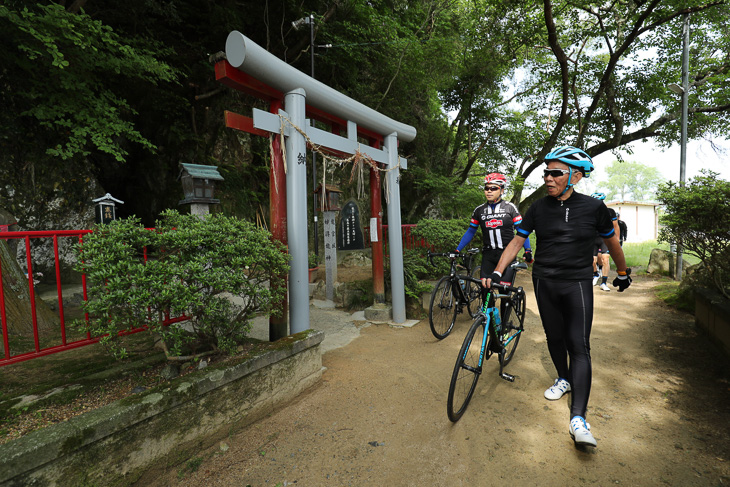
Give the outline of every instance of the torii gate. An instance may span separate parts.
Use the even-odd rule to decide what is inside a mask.
[[[407,161],[396,154],[399,140],[410,141],[415,138],[416,128],[391,119],[319,82],[277,58],[236,30],[229,34],[226,43],[226,60],[215,65],[216,79],[231,87],[270,102],[270,113],[254,109],[253,119],[225,111],[226,126],[258,135],[278,134],[273,141],[270,181],[271,230],[274,237],[288,245],[291,261],[289,276],[290,323],[292,334],[309,329],[308,252],[306,166],[306,137],[313,143],[334,153],[353,154],[360,152],[386,167],[388,226],[393,315],[394,323],[405,323],[405,299],[402,250],[399,179],[399,168],[407,168]],[[385,302],[382,263],[382,215],[379,184],[375,171],[371,169],[371,214],[377,221],[378,242],[373,242],[373,273],[376,302]],[[286,336],[286,322],[272,318],[270,322],[270,340]],[[286,195],[282,192],[284,167],[280,139],[281,135],[286,136]],[[305,115],[331,125],[334,133],[329,133],[314,127]],[[368,140],[370,146],[358,143],[358,135]],[[339,128],[347,128],[347,137],[339,136]],[[282,227],[286,220],[286,235]]]

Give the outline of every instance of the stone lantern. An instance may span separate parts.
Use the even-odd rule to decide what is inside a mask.
[[[115,207],[117,203],[120,204],[124,204],[124,202],[113,197],[108,192],[105,195],[99,198],[92,200],[96,205],[95,210],[95,220],[97,224],[107,224],[116,219]]]
[[[209,213],[209,205],[214,204],[219,204],[220,200],[214,198],[215,188],[215,181],[224,180],[218,171],[217,166],[213,166],[182,163],[180,174],[178,178],[182,183],[185,198],[179,201],[179,205],[191,204],[191,214],[204,215]]]
[[[331,185],[325,185],[324,190],[325,195],[324,200],[324,206],[323,208],[322,187],[321,183],[315,190],[314,192],[317,196],[315,200],[316,202],[315,208],[317,212],[332,211],[340,211],[340,198],[342,191],[337,186]]]

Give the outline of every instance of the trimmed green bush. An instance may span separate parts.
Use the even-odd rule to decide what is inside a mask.
[[[162,337],[171,356],[180,356],[186,348],[194,352],[210,350],[232,353],[250,329],[250,322],[256,313],[272,313],[285,292],[284,283],[276,279],[269,285],[271,275],[285,275],[288,271],[288,257],[282,245],[272,240],[269,233],[248,222],[218,214],[201,218],[168,210],[161,215],[154,230],[146,230],[137,218],[133,217],[98,226],[80,243],[77,270],[86,274],[89,300],[83,305],[90,318],[79,326],[93,335],[105,335],[102,340],[118,358],[126,357],[126,350],[117,345],[118,332],[145,325]],[[175,317],[184,315],[190,319],[186,322],[163,327],[166,316]]]
[[[703,283],[712,287],[730,299],[730,241],[730,182],[718,178],[718,173],[703,170],[701,176],[690,179],[684,187],[672,182],[660,186],[657,195],[658,200],[665,205],[665,214],[659,218],[662,225],[659,236],[659,241],[681,243],[684,252],[696,256],[702,261],[703,267],[700,274],[706,276]]]
[[[469,219],[441,220],[422,219],[418,222],[417,227],[413,229],[412,233],[415,237],[424,239],[429,244],[434,246],[434,252],[441,253],[455,250],[461,238],[468,228],[469,224]],[[433,258],[434,267],[427,263],[427,251],[423,249],[422,253],[423,266],[416,272],[419,279],[436,279],[449,273],[450,264],[447,258]],[[477,232],[470,245],[466,245],[466,249],[476,246],[481,247],[480,232]],[[476,254],[473,259],[473,266],[479,265],[481,261],[481,254]]]

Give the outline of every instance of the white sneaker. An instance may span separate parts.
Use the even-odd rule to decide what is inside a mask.
[[[544,397],[549,400],[557,400],[561,398],[564,394],[571,391],[571,387],[568,381],[561,378],[555,380],[554,385],[547,389],[544,393]]]
[[[596,447],[597,443],[590,430],[590,426],[582,416],[574,416],[570,423],[570,434],[576,444],[579,445],[591,446]]]
[[[594,275],[593,280],[593,286],[594,286],[598,285],[599,281],[600,281],[601,277],[600,275]]]
[[[603,291],[610,292],[610,288],[608,287],[607,283],[601,283],[600,288]]]

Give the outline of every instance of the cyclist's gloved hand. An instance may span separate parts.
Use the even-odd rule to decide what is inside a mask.
[[[489,275],[488,275],[486,279],[486,283],[485,287],[489,288],[492,284],[501,282],[502,273],[494,272]]]
[[[631,268],[627,268],[624,276],[619,274],[612,283],[614,287],[619,287],[618,292],[622,292],[630,286],[632,280],[630,276],[631,272]]]
[[[524,261],[529,264],[530,264],[534,261],[533,256],[531,251],[525,251],[523,254]]]

